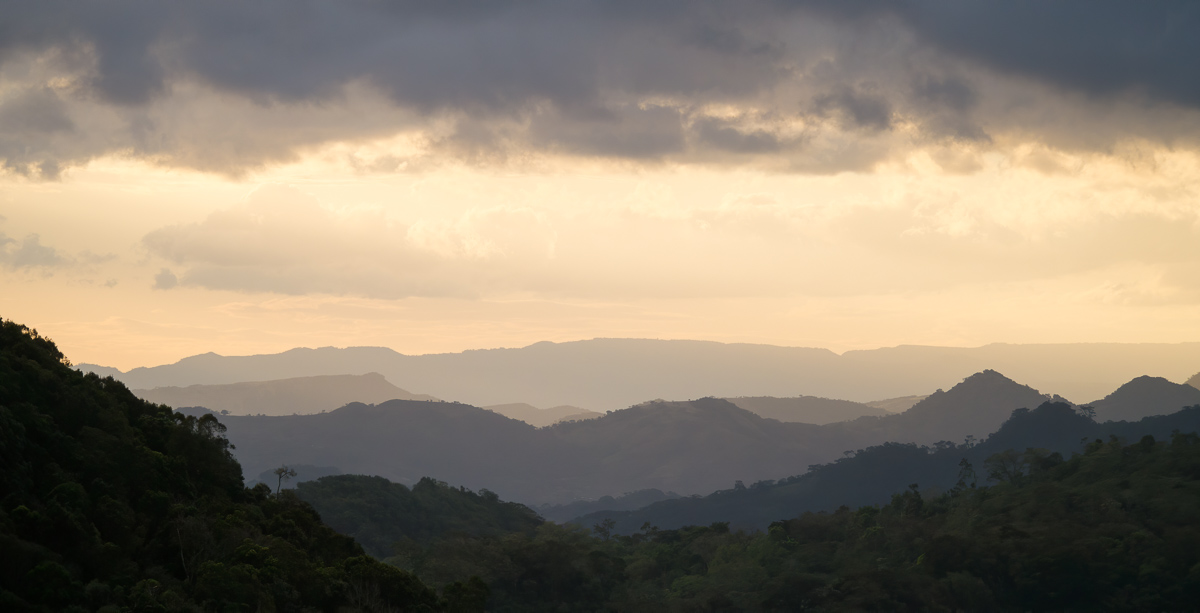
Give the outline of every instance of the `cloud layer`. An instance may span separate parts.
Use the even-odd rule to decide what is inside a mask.
[[[869,1],[615,2],[332,2],[312,0],[182,3],[113,0],[83,4],[50,1],[6,4],[0,31],[0,159],[9,171],[47,179],[100,155],[131,155],[163,164],[234,174],[293,158],[317,144],[410,135],[420,144],[416,158],[516,164],[533,156],[582,156],[650,163],[754,164],[782,171],[820,173],[865,169],[917,147],[967,142],[983,148],[1004,139],[1036,140],[1060,148],[1110,149],[1122,139],[1137,138],[1190,147],[1197,143],[1198,73],[1200,10],[1194,3]]]

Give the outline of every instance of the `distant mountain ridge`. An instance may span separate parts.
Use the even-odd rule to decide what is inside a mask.
[[[395,386],[479,406],[523,402],[538,406],[572,405],[596,411],[621,409],[651,398],[681,398],[757,396],[792,397],[805,395],[865,402],[920,394],[951,386],[974,372],[994,369],[1040,389],[1049,389],[1077,401],[1100,397],[1135,377],[1149,373],[1182,381],[1200,368],[1200,343],[1160,344],[989,345],[973,348],[906,346],[837,353],[823,349],[673,340],[595,339],[560,343],[541,342],[521,348],[410,356],[379,347],[296,349],[273,355],[223,357],[212,353],[185,358],[174,364],[122,371],[81,363],[80,368],[115,377],[134,389],[271,380],[318,375],[381,373]]]
[[[543,409],[524,403],[509,403],[511,404],[496,405],[481,407],[487,410],[492,411],[513,419],[525,422],[536,427],[546,427],[562,421],[575,421],[599,418],[601,413],[566,405]]]
[[[132,390],[134,394],[148,401],[177,407],[190,406],[201,406],[217,412],[225,411],[237,415],[259,414],[274,415],[309,414],[339,408],[353,402],[372,404],[392,399],[438,401],[434,396],[414,394],[391,384],[381,374],[373,372],[361,375],[324,375],[275,380],[212,385],[193,385],[186,387],[164,387]]]

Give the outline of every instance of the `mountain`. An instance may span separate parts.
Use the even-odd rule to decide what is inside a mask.
[[[498,413],[512,419],[523,421],[536,427],[545,427],[561,421],[575,421],[593,419],[602,416],[600,413],[566,405],[545,409],[541,409],[525,403],[511,403],[499,405],[485,406],[484,409]]]
[[[192,385],[185,387],[166,387],[133,390],[136,395],[148,401],[176,407],[204,407],[219,413],[226,411],[235,415],[261,414],[271,415],[309,414],[338,408],[352,402],[359,402],[372,404],[392,399],[438,401],[433,396],[414,394],[392,385],[380,373],[368,373],[361,375],[330,375],[301,377],[277,380],[213,385]]]
[[[439,595],[408,573],[365,556],[361,547],[323,524],[312,507],[290,495],[272,496],[268,487],[243,488],[241,466],[231,457],[222,426],[212,414],[194,418],[136,398],[121,382],[74,370],[53,344],[28,328],[0,319],[0,585],[0,610],[17,612],[86,611],[243,611],[360,610],[362,594],[374,594],[378,609],[439,610]]]
[[[346,474],[380,475],[409,486],[429,475],[473,489],[491,489],[510,499],[533,501],[574,497],[567,477],[585,472],[580,459],[561,443],[528,424],[483,409],[457,403],[393,400],[375,405],[356,403],[325,413],[293,416],[222,416],[237,457],[251,475],[291,463],[337,467]]]
[[[1197,373],[1194,375],[1185,382],[1185,384],[1189,385],[1198,389],[1200,389],[1200,373]]]
[[[881,400],[871,401],[863,403],[868,406],[884,410],[890,413],[900,413],[905,411],[927,397],[926,395],[913,395]]]
[[[726,398],[728,402],[762,417],[773,419],[783,422],[793,422],[813,424],[824,424],[853,419],[864,416],[882,416],[890,414],[887,410],[849,401],[806,396],[789,398],[763,397],[748,397]]]
[[[726,400],[711,398],[677,402],[651,401],[585,421],[571,421],[538,428],[491,411],[459,403],[394,400],[374,405],[355,403],[327,413],[276,417],[235,415],[221,417],[240,463],[253,475],[285,465],[337,466],[343,473],[379,475],[408,486],[429,475],[476,490],[485,489],[527,504],[562,504],[626,492],[654,489],[688,495],[709,493],[740,480],[748,483],[803,472],[809,465],[831,461],[849,451],[889,441],[931,443],[943,440],[961,441],[970,433],[981,439],[996,430],[1013,409],[1040,406],[1048,397],[990,370],[967,378],[949,391],[935,393],[904,413],[827,424],[787,423],[758,416]]]
[[[1036,409],[1015,411],[999,430],[980,444],[925,447],[909,444],[887,443],[865,449],[832,463],[813,467],[807,473],[775,482],[767,481],[720,491],[707,496],[662,501],[634,511],[609,510],[590,512],[571,521],[587,527],[612,518],[614,532],[625,534],[637,533],[646,522],[665,530],[690,525],[706,525],[720,520],[737,529],[763,530],[777,518],[807,512],[832,511],[846,504],[851,507],[885,503],[894,493],[917,483],[926,494],[950,490],[961,476],[980,485],[986,483],[988,458],[1008,450],[1043,449],[1045,454],[1056,452],[1065,456],[1083,450],[1085,442],[1114,436],[1129,442],[1149,435],[1162,440],[1170,440],[1174,431],[1191,432],[1200,430],[1200,408],[1192,408],[1167,416],[1154,416],[1135,422],[1110,422],[1098,424],[1063,403],[1046,403]],[[968,461],[975,476],[966,476],[960,462]]]
[[[675,340],[597,339],[562,343],[541,342],[523,348],[464,351],[460,353],[407,356],[382,347],[295,349],[272,355],[226,357],[210,353],[185,358],[174,364],[136,369],[112,375],[135,389],[272,380],[317,375],[381,373],[395,386],[479,406],[524,402],[540,407],[570,405],[596,411],[617,410],[651,398],[672,399],[751,396],[792,397],[806,395],[862,402],[928,393],[932,389],[948,387],[976,372],[991,368],[1037,388],[1050,390],[1076,400],[1101,397],[1129,379],[1149,373],[1179,381],[1195,372],[1200,361],[1200,343],[1134,344],[991,345],[973,348],[907,346],[837,353],[822,349]],[[79,365],[100,372],[99,366]]]
[[[463,404],[392,400],[375,406],[356,403],[322,414],[271,417],[230,415],[221,417],[238,458],[252,475],[284,465],[337,466],[343,473],[379,475],[403,484],[413,484],[428,474],[475,490],[488,489],[510,499],[536,504],[558,503],[644,489],[698,493],[709,492],[739,479],[758,479],[797,472],[812,463],[837,456],[843,448],[839,442],[821,439],[819,426],[785,423],[764,419],[717,398],[693,401],[648,403],[585,421],[562,422],[540,429],[493,412]]]
[[[968,377],[948,391],[938,390],[915,404],[905,412],[881,417],[864,417],[827,426],[827,436],[835,436],[832,432],[839,432],[843,440],[856,441],[858,446],[879,444],[888,441],[932,444],[941,441],[961,441],[970,436],[981,439],[996,431],[1015,409],[1035,407],[1056,398],[1039,392],[1031,387],[1017,383],[993,370],[985,370]]]
[[[1117,420],[1136,420],[1146,416],[1168,414],[1188,406],[1200,405],[1200,389],[1184,384],[1177,384],[1160,377],[1140,376],[1123,385],[1107,396],[1089,404],[1095,411],[1095,416],[1098,421]]]
[[[757,480],[798,471],[811,464],[841,453],[840,443],[821,437],[821,426],[765,419],[721,399],[705,398],[686,402],[649,402],[585,422],[564,422],[547,429],[547,433],[582,457],[588,468],[585,476],[580,475],[577,499],[642,489],[657,489],[688,494],[708,492],[738,480]]]

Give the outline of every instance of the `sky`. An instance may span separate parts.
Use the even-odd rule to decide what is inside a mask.
[[[2,2],[0,29],[0,316],[38,328],[74,360],[129,369],[210,351],[230,355],[276,352],[299,346],[383,346],[414,354],[605,337],[684,338],[850,350],[907,344],[974,346],[991,343],[1200,341],[1200,41],[1200,5],[1194,2],[766,1],[331,2],[308,0],[183,3],[108,0],[77,2]]]

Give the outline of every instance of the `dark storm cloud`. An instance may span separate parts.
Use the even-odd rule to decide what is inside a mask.
[[[1100,96],[1132,91],[1142,92],[1150,98],[1192,107],[1200,106],[1200,4],[1190,0],[1135,2],[1115,0],[1071,0],[1052,2],[1021,0],[987,2],[980,0],[944,1],[923,0],[906,3],[900,12],[923,39],[953,54],[962,55],[1003,71],[1038,78],[1057,85]]]
[[[263,131],[246,118],[246,143],[207,143],[177,129],[187,119],[154,106],[189,85],[264,107],[304,107],[336,113],[353,84],[365,84],[417,118],[463,117],[441,141],[458,153],[527,146],[574,154],[650,159],[679,154],[693,146],[750,157],[797,150],[776,132],[703,115],[706,104],[754,104],[787,117],[806,107],[854,132],[887,132],[901,115],[929,128],[934,135],[985,140],[978,85],[944,66],[963,62],[1101,98],[1134,92],[1162,102],[1200,108],[1200,36],[1200,5],[1181,2],[999,2],[915,0],[840,2],[825,0],[713,2],[584,0],[424,2],[277,0],[170,3],[129,0],[79,3],[47,0],[1,3],[0,70],[32,57],[48,57],[66,79],[13,74],[26,93],[7,92],[0,108],[0,154],[10,170],[52,178],[65,166],[117,149],[168,163],[235,172],[243,166],[286,158],[298,147],[340,138],[337,124],[288,133]],[[394,133],[402,127],[395,118],[341,118],[343,138]],[[82,117],[61,107],[60,95],[73,104],[101,104],[119,125],[85,131]],[[27,121],[4,121],[10,108]],[[818,150],[834,169],[847,166]],[[88,134],[63,138],[71,128]],[[27,104],[42,95],[46,106]]]

